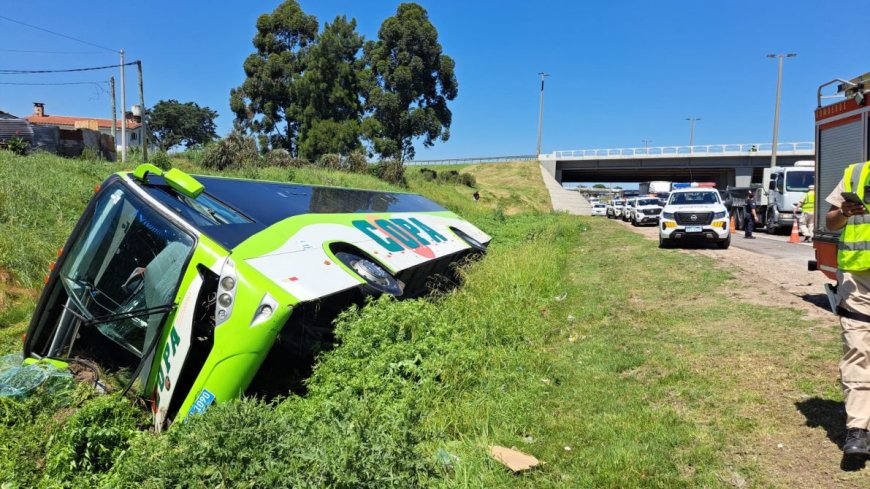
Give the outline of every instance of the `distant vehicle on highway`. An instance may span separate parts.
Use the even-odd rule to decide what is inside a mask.
[[[650,197],[640,198],[635,199],[630,219],[631,225],[638,226],[644,224],[657,224],[662,208],[662,203],[658,198]]]
[[[747,217],[744,208],[747,194],[750,189],[754,189],[757,212],[760,221],[758,225],[764,227],[767,233],[772,234],[784,229],[791,229],[795,218],[793,205],[802,200],[810,185],[814,184],[815,178],[814,160],[803,160],[795,163],[794,167],[786,167],[764,168],[762,182],[753,184],[749,187],[729,187],[726,192],[728,195],[724,202],[735,219],[735,227],[742,230]]]
[[[632,204],[636,198],[632,197],[626,199],[623,203],[621,211],[621,218],[624,222],[628,222],[630,218]]]
[[[668,202],[662,210],[659,222],[659,248],[666,248],[689,241],[702,241],[715,242],[720,249],[727,249],[730,245],[729,213],[719,197],[719,192],[714,188],[690,187],[674,189],[671,193]]]
[[[599,202],[597,203],[592,204],[592,215],[595,216],[604,216],[606,215],[606,211],[607,205]]]
[[[668,198],[672,183],[668,181],[653,181],[649,182],[641,182],[639,185],[639,195],[653,195],[660,198],[664,201]]]
[[[610,219],[615,219],[620,217],[622,210],[622,206],[624,202],[622,199],[614,199],[607,205],[606,212],[606,216]]]

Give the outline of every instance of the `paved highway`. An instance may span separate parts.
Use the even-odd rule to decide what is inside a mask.
[[[755,239],[744,239],[742,230],[732,235],[732,247],[760,254],[779,260],[788,261],[792,267],[799,267],[806,270],[807,262],[815,258],[814,251],[811,243],[788,243],[789,235],[769,235],[763,232],[754,233]],[[654,226],[646,226],[633,229],[653,239],[658,239],[658,228]],[[691,249],[717,249],[716,244],[696,243],[685,243],[685,247]]]
[[[811,243],[788,243],[789,236],[769,235],[762,233],[755,233],[756,239],[752,240],[743,238],[743,232],[732,234],[732,246],[757,253],[763,254],[777,259],[798,262],[805,268],[808,261],[814,259],[814,250]]]

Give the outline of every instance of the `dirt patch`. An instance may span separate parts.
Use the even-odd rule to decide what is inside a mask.
[[[17,285],[14,279],[13,274],[0,266],[0,312],[11,305],[19,302],[23,299],[33,299],[38,295],[38,290],[24,288]]]
[[[734,275],[736,279],[726,282],[723,294],[738,307],[749,305],[781,307],[799,311],[807,325],[801,332],[769,332],[749,328],[733,334],[745,334],[747,343],[756,335],[775,335],[784,348],[781,355],[750,349],[724,354],[716,360],[720,362],[710,375],[735,377],[743,390],[763,401],[759,403],[747,403],[740,412],[759,426],[751,436],[734,447],[723,447],[732,458],[742,461],[741,465],[757,465],[759,474],[735,482],[726,476],[723,483],[741,488],[744,484],[783,487],[867,487],[870,482],[870,470],[862,460],[844,460],[840,447],[845,436],[845,413],[842,402],[826,399],[822,393],[807,393],[798,388],[795,381],[795,363],[811,371],[800,373],[801,378],[829,379],[833,387],[838,380],[836,360],[812,358],[799,349],[807,340],[827,344],[840,332],[837,317],[829,311],[823,287],[829,280],[819,272],[810,272],[796,263],[732,246],[729,250],[707,249],[685,249],[680,252],[705,256],[714,260],[716,267]],[[636,228],[625,226],[651,240],[658,240],[657,228]]]
[[[772,306],[791,307],[804,313],[806,319],[817,319],[837,323],[837,317],[830,312],[824,290],[824,284],[833,282],[819,272],[810,272],[804,267],[785,265],[782,260],[732,246],[727,250],[698,248],[694,249],[680,249],[681,252],[700,255],[713,259],[719,268],[735,275],[737,280],[728,289],[728,294],[744,303]],[[626,227],[651,240],[658,241],[658,229],[654,227],[634,228],[626,223]]]

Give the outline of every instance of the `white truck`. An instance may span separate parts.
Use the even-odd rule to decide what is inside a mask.
[[[633,202],[629,219],[633,226],[638,226],[646,224],[657,224],[663,205],[661,200],[656,197],[637,197]]]
[[[622,212],[622,207],[625,202],[621,199],[613,199],[607,204],[606,213],[606,217],[610,219],[615,219],[620,217]]]
[[[672,182],[666,181],[651,181],[649,182],[641,182],[639,185],[639,195],[652,195],[666,200],[671,189]]]
[[[759,220],[758,227],[764,226],[766,232],[770,234],[776,233],[783,229],[791,229],[796,217],[794,213],[794,204],[802,200],[810,185],[814,184],[815,178],[815,162],[811,160],[802,160],[795,163],[794,167],[777,167],[764,169],[762,182],[748,187],[728,187],[727,192],[726,206],[735,218],[735,225],[737,229],[743,229],[747,218],[745,207],[746,197],[749,189],[753,189],[756,206],[756,210]]]

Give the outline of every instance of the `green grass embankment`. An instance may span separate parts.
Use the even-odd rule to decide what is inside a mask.
[[[781,486],[754,457],[742,456],[750,439],[770,429],[764,424],[772,387],[817,392],[836,398],[831,379],[811,368],[830,361],[834,334],[804,334],[806,324],[795,311],[762,306],[736,308],[726,293],[732,279],[705,258],[656,248],[654,244],[608,220],[532,212],[509,215],[493,199],[474,203],[467,187],[431,187],[408,172],[411,189],[430,195],[494,235],[488,256],[466,267],[463,286],[431,298],[403,301],[383,299],[344,314],[337,323],[338,346],[319,357],[305,397],[294,396],[269,404],[253,399],[221,404],[159,436],[144,429],[142,415],[125,399],[93,397],[82,387],[72,408],[59,411],[45,399],[0,402],[0,481],[21,486],[54,485],[107,487],[236,486],[271,487],[662,487],[724,487],[739,479],[754,486]],[[545,461],[546,465],[517,477],[488,456],[487,447],[494,444],[518,448]],[[378,180],[294,171],[295,179],[351,178],[353,186],[384,186]],[[84,163],[57,161],[58,166],[81,176],[81,196],[91,192]],[[759,370],[770,377],[773,368],[787,373],[775,387],[758,378]],[[24,322],[4,323],[0,316],[0,330],[21,334]],[[259,176],[277,179],[288,170],[260,170]],[[787,338],[801,355],[780,351]]]

